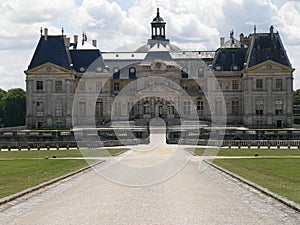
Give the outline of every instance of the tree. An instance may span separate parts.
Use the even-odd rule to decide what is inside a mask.
[[[8,90],[4,99],[4,113],[3,120],[4,126],[20,126],[25,125],[26,109],[26,93],[23,89],[19,88],[14,88],[16,89],[12,89]]]
[[[294,90],[293,100],[293,104],[296,105],[300,105],[300,89],[299,89],[295,91]]]
[[[4,107],[5,103],[4,105],[4,100],[6,96],[7,92],[3,90],[0,88],[0,127],[2,126],[3,122],[4,111]]]

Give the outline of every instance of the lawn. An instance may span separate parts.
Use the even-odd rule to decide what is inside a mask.
[[[76,150],[54,150],[46,151],[48,150],[38,151],[13,151],[9,152],[5,151],[0,152],[0,198],[16,193],[30,187],[32,187],[41,183],[58,177],[77,170],[86,166],[89,164],[96,162],[96,160],[91,160],[87,161],[82,159],[63,159],[66,158],[73,158],[71,157],[81,158],[82,156],[95,157],[116,155],[127,150],[123,148],[119,148],[117,149],[110,149],[106,151],[95,149],[85,149],[80,151]],[[58,160],[50,158],[61,158]],[[49,158],[47,161],[46,158]]]
[[[300,204],[300,159],[288,159],[270,158],[266,159],[260,158],[254,158],[252,159],[219,159],[212,161],[217,165],[222,167],[236,174],[262,186],[268,189],[273,192],[285,197],[299,204]]]
[[[75,171],[88,165],[88,163],[84,160],[60,160],[30,159],[19,159],[15,160],[0,160],[0,198],[16,193],[27,188],[32,187],[41,183],[55,178],[71,172]]]
[[[110,149],[106,151],[104,151],[100,149],[85,149],[78,151],[80,150],[44,150],[36,151],[38,150],[30,151],[9,151],[11,152],[5,151],[1,151],[0,154],[0,159],[3,158],[14,158],[18,159],[25,158],[23,159],[34,158],[44,158],[46,157],[51,158],[55,156],[59,158],[80,157],[85,156],[99,156],[97,157],[105,156],[116,155],[124,151],[126,151],[126,148],[118,148],[114,149]]]
[[[219,156],[254,156],[256,153],[260,156],[300,156],[300,149],[250,149],[247,148],[243,149],[235,149],[223,148],[219,150],[217,154]],[[214,155],[216,149],[211,148],[210,150],[208,147],[207,151],[205,148],[198,148],[194,149],[189,149],[190,151],[194,151],[195,154],[200,156],[205,155]]]

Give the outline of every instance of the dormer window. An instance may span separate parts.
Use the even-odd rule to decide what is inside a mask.
[[[129,70],[129,79],[136,79],[136,69],[133,67],[132,66]]]

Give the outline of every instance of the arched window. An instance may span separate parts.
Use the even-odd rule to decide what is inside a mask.
[[[136,69],[134,67],[130,67],[129,70],[129,79],[136,79]]]
[[[113,79],[120,79],[120,69],[117,67],[116,66],[113,70]]]

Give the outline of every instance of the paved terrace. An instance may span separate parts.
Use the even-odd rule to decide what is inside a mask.
[[[193,157],[188,153],[174,145],[168,146],[158,137],[151,135],[151,145],[145,146],[140,146],[120,156],[115,159],[111,158],[106,162],[97,166],[91,171],[78,175],[74,178],[63,181],[36,194],[10,203],[0,209],[0,224],[32,225],[37,224],[139,224],[249,224],[300,224],[300,215],[295,211],[249,187],[199,162],[202,157]],[[155,166],[169,161],[172,158],[172,164],[166,164],[165,170],[170,171],[168,167],[179,168],[173,175],[157,170]],[[130,168],[151,168],[153,169],[134,173]],[[114,169],[123,169],[118,171]]]

